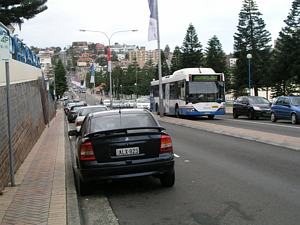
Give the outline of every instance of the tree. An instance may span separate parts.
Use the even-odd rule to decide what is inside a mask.
[[[165,76],[170,74],[169,66],[168,66],[164,52],[161,49],[161,62],[162,76]],[[156,70],[155,79],[159,79],[158,74],[158,65],[156,65]]]
[[[300,21],[300,0],[294,0],[289,14],[286,20],[284,21],[286,25],[281,31],[278,38],[273,54],[273,59],[272,74],[274,81],[274,86],[275,96],[286,95],[292,94],[296,92],[296,83],[300,84],[300,31],[299,27]]]
[[[170,55],[170,49],[169,45],[166,45],[164,51],[163,51],[165,59],[168,60]]]
[[[215,72],[221,73],[222,72],[224,73],[226,69],[226,56],[222,48],[222,46],[217,36],[213,36],[208,42],[208,47],[206,48],[205,59],[205,66],[211,68],[215,70]]]
[[[182,63],[182,54],[180,49],[177,45],[174,50],[171,62],[171,73],[173,73],[175,71],[183,68]]]
[[[59,96],[63,96],[64,92],[67,90],[66,73],[65,69],[61,60],[58,60],[57,65],[56,63],[54,71],[55,73],[55,85],[56,95]]]
[[[0,6],[0,21],[5,25],[15,24],[19,24],[19,27],[24,21],[24,19],[31,19],[31,18],[47,9],[47,6],[44,4],[48,1],[46,0],[6,0],[4,1],[2,0]]]
[[[271,37],[270,33],[265,29],[265,25],[264,21],[261,17],[262,15],[259,11],[255,0],[243,0],[242,8],[239,14],[239,22],[237,27],[237,31],[234,36],[234,55],[237,60],[237,64],[234,73],[236,83],[235,84],[236,94],[242,94],[245,88],[248,87],[248,65],[246,56],[250,53],[252,55],[251,64],[252,77],[251,80],[252,85],[250,86],[254,88],[255,95],[258,95],[258,88],[266,87],[270,85],[269,80],[269,73],[271,50],[271,44],[270,46]]]
[[[184,39],[183,44],[181,48],[182,52],[182,64],[183,68],[196,67],[200,67],[203,63],[202,64],[203,57],[202,50],[202,46],[198,39],[195,28],[192,24],[190,24],[187,30],[186,35]]]

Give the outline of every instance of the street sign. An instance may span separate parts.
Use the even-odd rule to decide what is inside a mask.
[[[3,34],[1,35],[0,36],[0,59],[3,60],[8,60],[10,59],[9,44],[9,36],[4,34]]]

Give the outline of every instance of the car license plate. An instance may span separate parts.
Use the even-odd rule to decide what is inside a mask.
[[[138,155],[139,153],[139,147],[130,147],[128,148],[124,148],[116,149],[116,156],[121,156],[134,155]]]
[[[217,106],[212,106],[213,110],[215,108],[220,108]]]

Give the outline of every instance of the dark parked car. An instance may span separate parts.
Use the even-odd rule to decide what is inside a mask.
[[[272,122],[276,122],[278,120],[290,120],[292,124],[294,124],[299,123],[300,119],[300,96],[280,96],[282,97],[278,97],[274,104],[272,105],[271,110],[271,120]]]
[[[169,187],[173,186],[175,182],[174,159],[173,148],[171,138],[148,110],[140,109],[122,109],[116,110],[91,113],[86,116],[79,132],[76,130],[69,131],[69,136],[77,136],[75,152],[76,158],[75,171],[77,190],[82,196],[88,192],[87,183],[99,180],[108,180],[133,177],[148,176],[152,175],[160,179],[162,186]]]
[[[257,119],[260,117],[269,117],[270,115],[271,107],[271,103],[265,98],[258,96],[242,96],[238,98],[237,98],[233,105],[233,118],[237,118],[240,116],[248,116],[249,119]]]

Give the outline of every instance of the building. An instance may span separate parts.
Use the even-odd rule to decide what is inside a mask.
[[[140,68],[144,67],[145,64],[150,61],[154,64],[152,65],[156,65],[158,61],[158,55],[159,51],[157,49],[155,50],[149,50],[147,51],[145,47],[139,47],[141,48],[136,48],[136,49],[129,52],[129,61],[131,64],[135,62],[139,65]]]
[[[53,78],[54,74],[53,66],[52,64],[52,60],[51,60],[54,55],[54,51],[49,49],[45,49],[47,50],[43,50],[39,51],[38,55],[40,59],[41,68],[43,72],[45,79],[49,79]]]

